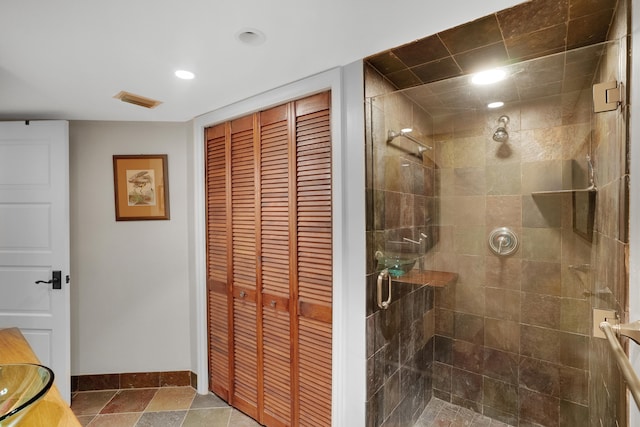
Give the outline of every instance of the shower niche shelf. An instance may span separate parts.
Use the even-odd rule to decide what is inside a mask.
[[[572,222],[574,232],[589,242],[592,242],[593,236],[593,229],[595,217],[597,187],[592,185],[584,189],[545,191],[539,191],[531,192],[532,196],[540,196],[562,194],[572,194]]]

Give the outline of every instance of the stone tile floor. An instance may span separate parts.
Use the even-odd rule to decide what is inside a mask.
[[[230,406],[213,394],[198,395],[192,387],[162,387],[160,388],[147,388],[73,392],[71,408],[83,426],[94,427],[192,427],[198,426],[217,427],[259,427],[259,423]]]
[[[195,427],[201,426],[214,427],[259,427],[260,425],[248,416],[230,406],[213,394],[198,395],[192,387],[162,387],[160,388],[147,388],[77,392],[73,394],[71,408],[83,426],[94,427]],[[461,407],[448,403],[433,397],[413,427],[508,427],[508,425]]]
[[[418,420],[413,427],[508,427],[509,425],[470,410],[444,401],[433,397],[429,402]]]

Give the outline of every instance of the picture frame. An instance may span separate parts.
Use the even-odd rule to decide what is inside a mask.
[[[157,220],[170,220],[169,197],[168,158],[167,154],[154,154],[152,155],[113,155],[115,210],[116,221]]]

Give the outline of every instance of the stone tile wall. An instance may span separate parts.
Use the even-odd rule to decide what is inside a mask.
[[[386,144],[367,144],[368,260],[367,326],[368,384],[367,418],[369,426],[392,425],[410,426],[414,416],[432,395],[511,424],[555,426],[626,425],[625,389],[605,341],[591,337],[593,308],[615,309],[625,322],[628,316],[627,289],[628,216],[627,107],[611,113],[592,114],[590,89],[514,106],[498,113],[467,113],[427,118],[398,93],[368,107],[367,138],[384,142],[385,130],[413,126],[435,146],[427,163],[399,155],[390,167],[385,156]],[[392,308],[381,312],[375,307],[376,252],[389,238],[413,237],[417,226],[436,237],[418,267],[459,273],[457,285],[441,290],[394,287]],[[588,176],[585,155],[592,153],[598,187],[593,242],[573,231],[574,202],[570,193],[539,196],[530,192],[586,187]],[[619,80],[626,86],[626,68],[628,1],[620,2],[609,39],[623,41],[608,46],[596,80]],[[493,227],[510,226],[520,238],[519,251],[511,257],[498,257],[487,249],[487,238]],[[374,71],[366,68],[366,98],[394,92]],[[503,145],[490,139],[501,114],[509,115],[509,141]],[[419,383],[424,384],[424,391],[416,391]]]
[[[431,398],[431,366],[433,358],[434,312],[434,293],[432,289],[393,282],[392,301],[388,310],[380,310],[376,303],[376,281],[380,268],[375,257],[376,251],[400,250],[426,252],[436,241],[431,217],[435,217],[434,170],[430,157],[413,156],[417,147],[403,138],[399,138],[397,147],[386,143],[387,129],[398,130],[412,126],[414,135],[424,136],[431,134],[430,120],[403,95],[393,95],[369,104],[367,110],[367,245],[368,249],[367,284],[367,425],[372,427],[385,426],[412,426]],[[372,70],[366,67],[367,98],[395,91]],[[421,232],[431,238],[418,244],[389,242],[402,242],[404,237],[420,242]]]
[[[593,118],[594,159],[598,189],[594,239],[595,249],[592,253],[590,264],[593,268],[593,276],[591,284],[591,307],[614,310],[620,315],[622,322],[628,322],[628,295],[629,277],[627,264],[628,258],[628,227],[629,167],[628,162],[629,142],[627,130],[628,106],[624,105],[615,111],[595,114]],[[592,425],[613,425],[614,419],[617,426],[627,426],[626,386],[611,355],[611,350],[605,340],[593,338],[590,343],[590,361],[591,380],[589,384],[590,409]],[[627,55],[628,45],[630,1],[618,1],[618,6],[609,35],[609,40],[620,40],[620,45],[611,45],[602,59],[596,81],[601,82],[616,80],[628,91],[627,71],[628,61]]]
[[[590,307],[587,294],[589,282],[571,267],[590,263],[590,244],[572,231],[572,202],[570,194],[532,195],[533,191],[559,190],[575,184],[586,187],[586,183],[571,183],[572,170],[578,165],[587,168],[584,156],[588,151],[591,135],[589,115],[584,113],[590,93],[580,93],[547,98],[493,113],[467,113],[436,118],[434,139],[436,143],[436,184],[440,198],[440,241],[427,261],[434,269],[458,272],[457,286],[436,292],[436,335],[434,343],[434,396],[471,409],[510,424],[529,423],[551,426],[567,425],[566,419],[588,421],[588,337],[590,325]],[[520,239],[520,247],[512,257],[499,257],[488,250],[488,235],[496,227],[510,227]],[[508,143],[498,144],[491,137],[501,114],[509,115]]]

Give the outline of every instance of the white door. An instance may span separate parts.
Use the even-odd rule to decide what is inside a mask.
[[[70,401],[70,292],[66,277],[69,273],[69,206],[68,123],[64,121],[33,121],[29,122],[0,122],[0,328],[19,327],[42,363],[54,371],[56,384],[64,399]],[[35,283],[51,281],[55,271],[60,273],[60,283]]]

